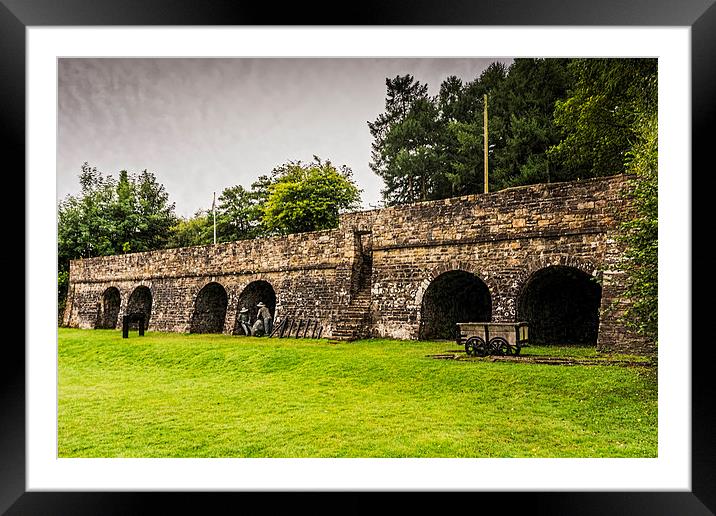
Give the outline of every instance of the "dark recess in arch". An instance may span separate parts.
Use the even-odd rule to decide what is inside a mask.
[[[236,308],[237,314],[235,326],[233,332],[235,334],[244,334],[239,322],[238,317],[239,310],[244,307],[248,308],[251,326],[256,321],[258,310],[257,304],[262,301],[268,308],[273,318],[275,318],[276,296],[275,292],[272,286],[269,282],[262,280],[258,280],[250,283],[246,286],[240,295]]]
[[[149,326],[152,304],[152,294],[149,288],[145,286],[138,286],[131,294],[127,303],[126,314],[141,313],[145,314],[145,329]],[[138,329],[138,323],[130,323],[130,329]]]
[[[199,292],[195,301],[194,310],[190,327],[190,333],[223,333],[224,326],[228,302],[228,296],[224,287],[217,282],[211,282],[203,287]]]
[[[108,287],[103,294],[100,303],[100,307],[95,327],[97,329],[115,329],[117,325],[120,308],[120,303],[121,299],[119,290],[115,287]]]
[[[419,332],[420,340],[441,339],[455,339],[457,335],[456,322],[491,322],[492,304],[489,288],[480,278],[468,272],[459,270],[453,270],[441,274],[430,283],[423,297],[421,309],[421,322]]]
[[[599,311],[601,299],[601,286],[588,274],[576,268],[568,266],[549,266],[534,273],[528,280],[518,300],[518,318],[528,322],[530,326],[530,340],[532,344],[543,345],[578,345],[589,346],[596,345],[599,325]]]

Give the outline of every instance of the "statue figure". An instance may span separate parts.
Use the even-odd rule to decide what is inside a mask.
[[[242,307],[239,313],[239,322],[246,336],[252,336],[252,331],[250,325],[249,311],[247,307]]]
[[[262,336],[264,333],[264,325],[262,320],[261,319],[257,319],[254,323],[250,330],[252,336]]]
[[[264,332],[266,336],[270,336],[272,331],[272,316],[267,306],[262,302],[260,302],[256,305],[259,309],[257,316],[257,321],[254,326],[256,329],[256,324],[260,321],[262,321],[262,325]]]

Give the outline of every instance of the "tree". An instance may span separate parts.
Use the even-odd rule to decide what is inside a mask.
[[[436,198],[484,192],[484,96],[488,94],[488,106],[489,166],[493,169],[495,157],[504,144],[504,97],[501,92],[507,73],[505,65],[499,62],[493,62],[474,80],[465,84],[460,92],[456,91],[455,79],[449,77],[441,86],[439,105],[442,118],[446,123],[442,136],[447,160],[442,172],[451,188],[439,192]],[[445,89],[451,93],[446,103]],[[495,187],[492,180],[491,189]]]
[[[115,194],[116,182],[109,176],[103,176],[96,168],[84,163],[79,178],[82,191],[78,197],[68,196],[58,204],[58,255],[61,263],[68,263],[70,258],[89,257],[112,253],[115,247],[114,240],[115,228],[114,221],[106,216],[113,208]]]
[[[357,209],[360,201],[360,191],[352,180],[352,172],[346,165],[338,169],[330,163],[315,156],[313,162],[304,164],[299,161],[292,161],[278,167],[273,172],[274,179],[267,187],[267,198],[261,209],[263,216],[262,221],[268,233],[283,234],[330,229],[338,226],[340,212],[344,210]]]
[[[442,82],[438,95],[432,98],[428,94],[427,85],[422,84],[409,75],[386,79],[386,96],[385,111],[372,122],[367,122],[373,139],[371,169],[382,178],[385,184],[382,194],[386,204],[392,205],[481,192],[484,188],[483,118],[484,94],[490,96],[490,160],[498,159],[506,140],[505,96],[502,92],[508,69],[502,63],[493,62],[475,80],[465,84],[455,76],[449,76]]]
[[[145,251],[164,248],[168,238],[169,230],[176,222],[175,203],[170,203],[168,194],[163,185],[158,183],[153,173],[144,170],[138,175],[134,186],[136,190],[136,203],[138,224],[135,234],[134,242],[130,241],[133,246],[130,250],[137,251]]]
[[[508,69],[508,74],[500,89],[500,95],[503,99],[503,111],[501,115],[505,121],[504,144],[496,150],[490,173],[496,189],[512,186],[560,180],[546,152],[549,148],[560,141],[561,134],[553,119],[553,114],[556,102],[566,96],[568,84],[567,59],[515,59]]]
[[[217,241],[224,242],[253,238],[261,234],[260,221],[260,213],[256,208],[256,196],[239,184],[223,190],[218,200],[216,223],[217,229]]]
[[[624,172],[627,152],[638,138],[639,116],[656,109],[657,95],[657,59],[631,59],[621,58],[617,59],[574,59],[568,65],[572,83],[567,99],[557,101],[554,116],[555,122],[562,132],[561,141],[549,149],[548,154],[557,163],[562,179],[566,180],[617,174]]]
[[[411,75],[405,75],[386,80],[386,93],[385,112],[380,114],[374,122],[368,122],[370,132],[374,139],[372,146],[370,168],[384,180],[385,187],[382,193],[388,205],[398,204],[431,198],[435,176],[441,166],[441,150],[438,146],[440,126],[437,117],[437,108],[433,100],[428,95],[427,85],[422,84]]]
[[[82,167],[79,179],[81,190],[78,196],[69,195],[58,204],[58,273],[59,301],[63,301],[66,294],[66,274],[69,269],[69,261],[73,259],[124,253],[134,251],[145,251],[163,248],[167,242],[171,227],[176,223],[175,208],[163,186],[157,182],[155,176],[145,170],[137,175],[121,170],[118,181],[108,175],[104,176],[95,167],[91,167],[85,162]]]
[[[213,243],[213,221],[211,215],[204,210],[198,210],[192,217],[186,218],[179,218],[174,226],[169,229],[169,234],[165,248],[172,248],[205,245]]]
[[[466,83],[454,76],[445,78],[436,97],[429,97],[427,87],[408,75],[387,79],[385,112],[368,124],[373,139],[371,169],[384,180],[383,198],[388,205],[484,192],[484,150],[483,119],[484,95],[488,97],[489,150],[488,157],[490,192],[517,185],[570,180],[616,174],[624,170],[626,154],[636,139],[636,122],[641,104],[656,106],[656,59],[533,59],[514,59],[509,67],[494,61],[475,79]]]

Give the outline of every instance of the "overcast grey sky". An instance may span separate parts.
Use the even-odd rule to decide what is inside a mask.
[[[238,184],[248,188],[258,176],[289,160],[310,161],[314,154],[337,165],[347,165],[353,170],[366,209],[380,201],[381,179],[369,169],[371,138],[367,124],[384,111],[386,78],[408,73],[429,86],[431,95],[436,94],[442,81],[451,74],[470,82],[493,60],[509,64],[512,59],[274,58],[242,58],[88,59],[71,58],[58,61],[58,113],[57,200],[79,193],[78,175],[85,160],[105,174],[116,176],[122,168],[135,173],[147,168],[164,185],[180,216],[187,216],[211,206],[213,193]]]

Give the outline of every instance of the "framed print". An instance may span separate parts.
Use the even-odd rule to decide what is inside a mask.
[[[219,500],[226,511],[253,498],[313,508],[329,492],[355,511],[365,512],[386,493],[405,493],[398,498],[404,507],[423,507],[426,493],[438,494],[436,502],[457,494],[467,503],[495,503],[508,510],[537,507],[543,513],[708,514],[716,510],[713,473],[716,461],[712,440],[714,390],[707,371],[709,342],[702,330],[708,327],[710,303],[696,297],[712,284],[707,273],[713,261],[694,254],[691,245],[709,239],[708,217],[693,210],[706,205],[707,188],[693,186],[712,167],[706,164],[706,133],[716,115],[712,91],[716,91],[716,9],[711,1],[606,3],[514,1],[498,5],[485,2],[428,2],[348,6],[344,15],[319,14],[297,7],[277,10],[219,0],[200,4],[189,2],[68,2],[1,0],[0,35],[4,76],[0,83],[7,108],[2,113],[8,147],[26,176],[25,349],[8,348],[2,382],[4,415],[0,509],[10,514],[75,513],[135,512],[152,501],[180,509],[191,492],[203,503]],[[658,454],[647,458],[521,459],[294,459],[170,458],[142,459],[69,457],[58,452],[56,260],[57,168],[62,157],[57,140],[60,104],[93,95],[93,91],[67,90],[74,77],[101,76],[106,62],[123,63],[121,72],[131,76],[139,62],[164,60],[178,66],[185,62],[245,60],[249,69],[260,70],[269,59],[283,71],[320,61],[337,69],[342,61],[381,60],[511,60],[522,57],[601,57],[650,57],[658,60],[659,168],[659,331],[662,343],[658,353]],[[220,147],[230,145],[230,138],[219,131],[165,142],[190,148],[194,137],[212,140],[219,164]],[[344,81],[316,67],[316,73],[340,85],[359,80],[345,70]],[[177,84],[193,73],[188,65],[171,72]],[[119,296],[105,302],[116,323],[120,305]],[[154,90],[173,87],[160,75],[151,76]],[[303,116],[307,127],[290,134],[296,138],[315,122],[309,110]],[[86,133],[78,132],[75,147],[90,146]],[[359,229],[355,246],[372,247]],[[276,295],[262,291],[275,315]],[[201,189],[197,177],[182,177],[183,181]],[[82,306],[67,316],[82,321]],[[267,81],[281,80],[281,72],[267,73]],[[262,306],[264,298],[251,295],[251,305]],[[357,97],[339,107],[347,113]],[[147,93],[139,88],[132,95],[142,100]],[[324,119],[317,104],[313,109],[319,122]],[[268,129],[259,125],[256,130],[270,137]],[[229,291],[230,305],[240,296]],[[128,314],[132,298],[121,305]],[[249,110],[251,106],[235,104],[234,109]]]

